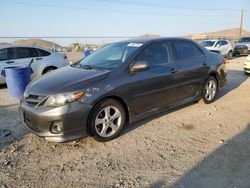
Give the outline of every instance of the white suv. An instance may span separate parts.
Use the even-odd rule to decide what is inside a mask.
[[[216,40],[205,40],[201,42],[201,46],[202,45],[209,50],[213,52],[218,53],[229,59],[232,59],[233,53],[233,48],[229,41],[224,39],[220,39]]]
[[[0,73],[4,67],[19,66],[29,66],[30,62],[32,62],[31,67],[34,73],[31,75],[32,79],[51,71],[64,66],[68,65],[67,57],[65,54],[61,53],[53,52],[46,49],[40,48],[42,47],[32,46],[17,45],[13,46],[1,46],[0,49]],[[0,75],[0,84],[5,84],[5,78]]]

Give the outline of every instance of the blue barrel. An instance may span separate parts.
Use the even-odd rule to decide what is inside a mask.
[[[8,92],[11,98],[18,99],[22,98],[24,92],[26,87],[29,83],[31,79],[31,75],[33,72],[31,68],[29,67],[7,67],[2,70],[1,75],[5,77],[6,79],[7,86],[8,90]]]
[[[85,50],[83,55],[84,57],[82,58],[86,58],[89,54],[90,56],[91,51],[89,50]]]

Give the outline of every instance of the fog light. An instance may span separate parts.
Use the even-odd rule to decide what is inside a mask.
[[[55,134],[60,134],[62,131],[62,122],[54,122],[51,127],[51,132]]]

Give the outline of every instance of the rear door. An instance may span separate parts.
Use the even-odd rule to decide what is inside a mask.
[[[134,61],[146,61],[150,66],[149,70],[141,72],[133,73],[130,76],[130,81],[131,91],[133,96],[133,100],[134,110],[135,114],[139,114],[150,110],[160,108],[169,105],[173,103],[178,99],[177,94],[177,89],[175,79],[175,74],[174,74],[177,70],[176,64],[174,63],[172,54],[171,43],[168,41],[164,42],[160,42],[154,43],[145,48],[137,57]]]
[[[221,42],[222,46],[221,45],[222,51],[222,55],[225,56],[226,56],[228,52],[229,46],[228,42],[226,40],[222,40]]]
[[[28,66],[32,60],[34,63],[39,58],[39,54],[37,50],[35,49],[37,48],[27,47],[16,47],[16,65],[21,66]]]
[[[0,73],[1,73],[4,67],[13,66],[15,65],[15,51],[14,47],[10,47],[8,48],[4,48],[0,49]],[[5,82],[5,81],[4,77],[0,75],[0,84],[4,84]]]
[[[179,96],[179,100],[182,100],[194,97],[200,93],[203,86],[204,81],[207,77],[208,72],[209,70],[209,66],[206,60],[206,58],[202,51],[196,44],[189,40],[184,40],[178,39],[180,40],[175,40],[174,39],[173,44],[175,51],[175,55],[177,63],[178,72],[175,75],[179,85],[178,90]]]

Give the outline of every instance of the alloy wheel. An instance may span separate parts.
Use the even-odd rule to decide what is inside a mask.
[[[217,85],[215,81],[216,80],[210,80],[206,83],[205,90],[205,97],[207,101],[212,101],[214,98],[216,94],[217,89]]]
[[[94,126],[95,124],[95,129],[98,135],[102,137],[109,137],[115,134],[120,127],[122,123],[122,116],[120,111],[117,107],[113,106],[106,106],[100,110],[95,119]]]

